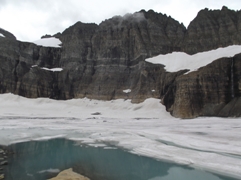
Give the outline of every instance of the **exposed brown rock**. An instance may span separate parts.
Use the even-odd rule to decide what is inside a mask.
[[[180,76],[176,79],[175,86],[176,91],[173,105],[170,110],[175,117],[187,118],[191,118],[199,116],[221,116],[225,117],[232,116],[230,117],[240,116],[240,111],[241,107],[240,100],[240,83],[241,53],[231,58],[224,58],[217,60],[210,64],[206,66],[201,68],[197,71],[184,75]],[[233,85],[231,79],[232,74],[232,72],[234,78]]]
[[[83,176],[72,171],[72,168],[65,170],[59,173],[58,176],[55,177],[48,180],[89,180],[89,178]]]

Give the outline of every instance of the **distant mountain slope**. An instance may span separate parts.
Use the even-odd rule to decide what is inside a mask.
[[[202,10],[198,13],[196,18],[191,22],[189,26],[182,45],[182,51],[192,54],[199,52],[218,48],[219,47],[223,47],[234,44],[240,44],[241,40],[241,11],[236,11],[230,10],[225,6],[220,10],[210,10],[206,9]]]
[[[189,118],[205,115],[216,116],[241,116],[236,109],[241,108],[238,98],[240,97],[240,55],[230,58],[225,58],[218,60],[195,72],[184,75],[188,70],[181,70],[177,72],[167,72],[162,65],[152,64],[144,61],[148,58],[161,54],[165,54],[177,51],[181,51],[191,54],[210,50],[231,45],[241,45],[240,31],[241,27],[241,11],[233,11],[223,6],[222,10],[212,10],[205,9],[200,11],[197,16],[190,24],[187,29],[177,21],[170,17],[150,10],[148,11],[142,10],[133,14],[128,14],[122,17],[116,16],[104,21],[98,25],[91,23],[89,24],[78,22],[61,33],[53,35],[62,42],[61,47],[48,47],[38,46],[32,43],[15,41],[0,36],[0,93],[10,92],[31,98],[42,97],[48,97],[56,99],[66,99],[87,97],[91,99],[111,100],[121,98],[130,99],[134,102],[140,102],[150,97],[160,98],[167,109],[176,117]],[[49,71],[45,69],[62,68],[61,71]],[[127,89],[131,89],[126,93],[122,91]],[[52,37],[48,35],[44,38]]]
[[[8,38],[11,39],[16,40],[16,37],[11,33],[1,28],[0,29],[0,34],[4,35],[2,37]]]

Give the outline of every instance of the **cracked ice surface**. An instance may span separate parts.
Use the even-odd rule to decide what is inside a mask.
[[[0,144],[9,144],[22,141],[37,140],[43,140],[61,137],[76,140],[95,146],[112,146],[121,147],[126,149],[133,153],[148,156],[157,159],[178,162],[176,163],[186,164],[207,170],[240,178],[241,176],[241,128],[240,119],[210,118],[202,118],[183,120],[171,117],[170,114],[165,111],[165,107],[160,103],[158,99],[148,99],[144,102],[139,104],[133,104],[128,100],[101,101],[85,99],[76,99],[64,101],[57,101],[43,98],[33,99],[29,99],[10,94],[0,94]],[[100,115],[91,115],[96,112],[100,112]]]

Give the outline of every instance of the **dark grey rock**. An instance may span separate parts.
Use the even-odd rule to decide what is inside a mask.
[[[1,161],[0,164],[0,166],[7,165],[9,163],[6,161]]]
[[[153,11],[142,11],[132,14],[128,14],[122,17],[118,16],[105,20],[99,25],[91,23],[89,24],[78,22],[64,31],[51,36],[59,38],[62,42],[62,48],[41,47],[31,43],[21,42],[7,38],[0,38],[0,93],[12,93],[31,98],[46,97],[55,99],[88,98],[92,99],[109,100],[121,98],[137,103],[151,97],[161,99],[167,110],[177,117],[186,118],[191,118],[199,116],[241,116],[239,111],[240,107],[241,73],[241,54],[233,57],[234,66],[233,68],[234,82],[231,86],[231,58],[220,59],[194,72],[184,75],[187,70],[171,73],[165,71],[163,65],[156,65],[145,62],[146,58],[175,51],[183,51],[190,54],[235,44],[241,44],[241,11],[233,11],[223,6],[222,10],[212,10],[205,9],[200,11],[197,16],[190,24],[187,29],[181,24],[172,18]],[[62,67],[64,71],[58,72],[45,71],[41,67],[51,68]],[[123,93],[124,89],[131,89],[131,93]]]
[[[6,37],[4,38],[13,39],[11,40],[16,40],[16,37],[11,33],[1,28],[0,29],[0,33]]]
[[[235,44],[240,44],[241,40],[241,11],[237,11],[231,10],[224,6],[221,10],[208,10],[207,8],[199,12],[194,20],[189,24],[184,40],[182,44],[182,51],[192,54],[217,48]]]
[[[53,37],[51,35],[47,34],[43,36],[42,35],[41,39]]]
[[[95,113],[90,114],[92,115],[101,115],[101,113],[99,112],[95,112]]]
[[[173,95],[174,102],[172,107],[169,111],[176,117],[189,118],[200,116],[212,116],[233,117],[237,117],[241,116],[240,110],[241,108],[240,97],[241,87],[240,89],[241,65],[241,53],[231,58],[224,58],[217,60],[206,66],[201,68],[197,71],[184,75],[180,76],[176,79],[175,86],[175,91]],[[233,75],[235,78],[232,86],[231,77],[232,60],[233,62]],[[233,85],[233,96],[232,93],[232,87]]]

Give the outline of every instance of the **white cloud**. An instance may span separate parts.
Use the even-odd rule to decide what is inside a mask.
[[[187,26],[191,20],[195,17],[198,11],[206,7],[212,9],[220,9],[224,5],[232,9],[237,10],[237,7],[241,7],[241,2],[237,0],[230,0],[227,2],[223,0],[218,1],[200,0],[193,1],[189,0],[172,0],[168,1],[160,0],[126,0],[118,1],[102,0],[103,1],[95,0],[88,1],[86,0],[67,0],[69,1],[61,0],[56,1],[50,0],[34,0],[36,1],[28,0],[23,1],[15,0],[1,0],[0,5],[0,27],[1,27],[13,33],[19,40],[32,41],[38,39],[45,34],[54,34],[58,32],[61,32],[68,27],[78,21],[99,23],[104,20],[116,15],[123,15],[127,13],[133,13],[142,9],[148,10],[153,9],[154,11],[164,13],[171,16],[175,19]]]

